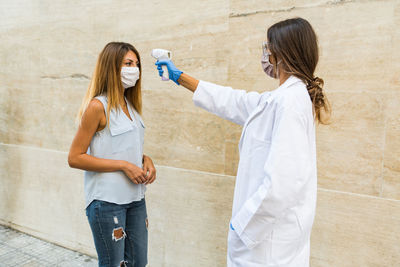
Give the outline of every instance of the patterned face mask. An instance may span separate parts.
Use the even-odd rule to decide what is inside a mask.
[[[263,42],[262,49],[263,47],[263,53],[261,59],[261,64],[264,71],[267,75],[273,78],[277,78],[279,77],[278,68],[276,74],[274,72],[274,67],[272,63],[270,63],[269,58],[269,57],[271,54],[268,49],[268,44],[267,42]],[[278,62],[278,63],[279,64],[281,61]]]

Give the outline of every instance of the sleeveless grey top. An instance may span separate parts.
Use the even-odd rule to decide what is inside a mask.
[[[127,101],[129,114],[132,119],[131,121],[121,108],[117,110],[113,109],[110,112],[109,126],[106,126],[103,130],[96,132],[91,141],[87,154],[99,158],[119,160],[124,160],[142,168],[144,133],[145,126],[141,117]],[[146,190],[146,186],[142,184],[135,184],[125,175],[123,171],[109,172],[99,172],[85,171],[84,185],[86,208],[94,200],[101,200],[118,204],[125,204],[142,199]],[[107,117],[107,96],[97,96],[95,98],[102,102]]]

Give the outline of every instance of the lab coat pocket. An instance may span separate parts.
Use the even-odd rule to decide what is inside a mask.
[[[228,235],[228,252],[227,250],[228,255],[228,259],[230,259],[232,267],[233,266],[240,266],[238,262],[237,264],[238,259],[241,259],[243,262],[244,258],[246,258],[249,253],[249,251],[245,244],[242,241],[235,231],[230,229]]]
[[[295,257],[299,254],[302,243],[304,240],[302,227],[301,227],[297,213],[293,210],[289,210],[285,216],[278,222],[275,228],[272,233],[271,239],[270,256],[270,262],[273,264],[270,266],[285,266],[291,263]]]
[[[134,134],[133,133],[134,129],[132,125],[121,125],[123,126],[115,127],[110,127],[111,136],[112,136],[111,140],[112,148],[112,153],[116,153],[127,149],[133,145],[132,139],[134,138]]]
[[[265,176],[264,170],[264,166],[268,156],[271,144],[269,141],[260,140],[260,139],[253,137],[250,139],[251,145],[250,143],[249,160],[249,177],[252,179],[260,179],[264,180]]]
[[[289,209],[286,213],[277,223],[274,229],[274,240],[285,241],[290,241],[294,239],[298,239],[302,237],[304,234],[304,232],[300,223],[299,218],[297,212],[293,209]]]
[[[271,263],[267,266],[286,266],[290,264],[295,259],[299,252],[301,241],[300,239],[296,240],[286,241],[276,240],[271,242],[271,246],[269,247],[270,253],[268,262]]]

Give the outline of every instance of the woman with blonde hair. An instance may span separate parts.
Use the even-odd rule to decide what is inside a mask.
[[[85,177],[84,186],[86,205],[86,213],[92,232],[100,266],[130,266],[141,267],[147,264],[148,225],[145,198],[146,185],[152,183],[156,177],[156,171],[151,158],[143,154],[144,132],[145,126],[141,117],[142,106],[141,91],[141,68],[139,52],[130,44],[119,42],[112,42],[107,44],[99,56],[91,82],[84,99],[78,115],[79,127],[71,146],[68,158],[69,167],[85,170]]]

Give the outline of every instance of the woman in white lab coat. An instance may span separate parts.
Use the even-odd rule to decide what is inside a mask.
[[[240,161],[238,167],[230,228],[228,238],[228,265],[233,267],[284,266],[300,267],[309,266],[310,236],[315,213],[317,187],[315,123],[326,123],[330,113],[329,103],[322,89],[323,80],[313,75],[318,61],[318,51],[317,38],[311,25],[303,18],[295,18],[276,23],[268,29],[266,42],[263,43],[262,67],[266,74],[279,80],[280,85],[276,90],[260,93],[234,89],[195,79],[177,69],[170,60],[161,60],[156,63],[160,75],[164,74],[160,66],[167,65],[170,79],[194,92],[193,100],[196,105],[221,117],[243,126],[242,134],[239,144]]]

